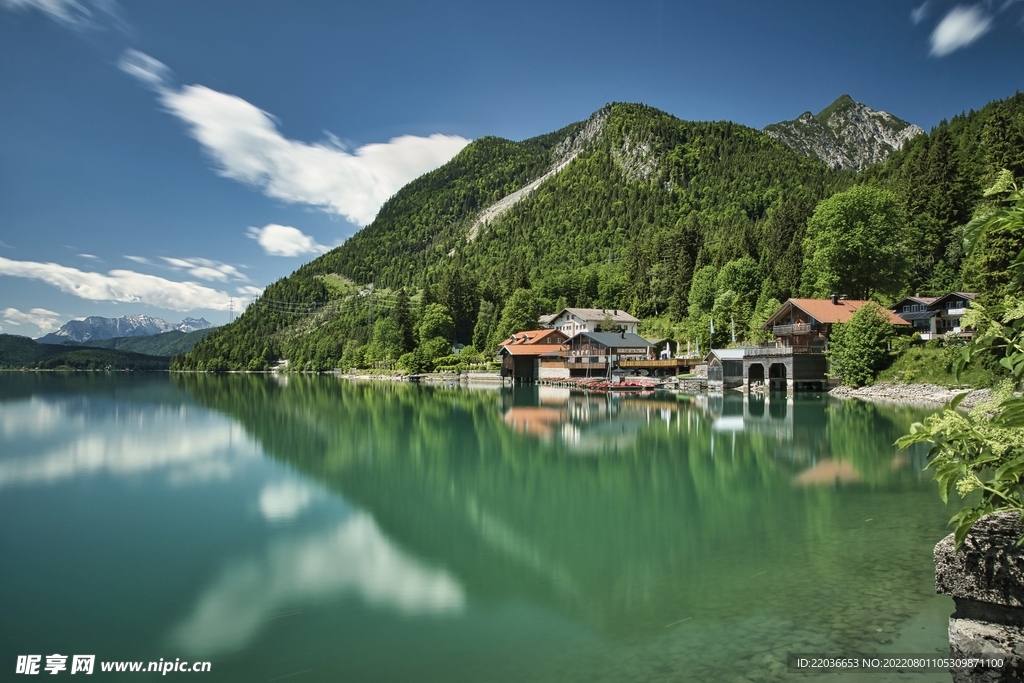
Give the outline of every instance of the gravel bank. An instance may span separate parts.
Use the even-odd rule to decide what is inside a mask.
[[[854,389],[841,385],[829,391],[830,395],[839,398],[854,398],[873,401],[933,405],[942,405],[962,393],[970,393],[960,404],[961,409],[970,409],[988,398],[989,390],[953,389],[931,384],[908,384],[886,382]]]

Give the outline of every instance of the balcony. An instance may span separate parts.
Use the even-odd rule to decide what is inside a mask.
[[[812,323],[792,323],[794,324],[782,325],[777,325],[773,326],[773,335],[778,336],[792,336],[796,335],[809,334],[813,331],[814,327]]]

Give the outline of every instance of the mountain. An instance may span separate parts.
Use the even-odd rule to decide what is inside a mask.
[[[165,357],[156,357],[143,354],[110,349],[74,347],[70,348],[52,344],[42,344],[30,338],[0,333],[0,368],[62,369],[83,370],[120,370],[159,371],[168,369],[169,359]]]
[[[172,368],[187,370],[265,369],[281,358],[293,369],[323,370],[338,367],[391,367],[398,358],[405,369],[458,363],[447,355],[452,339],[490,353],[504,330],[503,323],[567,306],[624,309],[659,326],[659,334],[707,341],[709,318],[733,320],[743,336],[759,334],[759,323],[779,300],[802,294],[807,223],[819,202],[862,182],[892,195],[905,219],[896,226],[907,260],[898,285],[907,291],[944,292],[967,284],[972,266],[963,260],[961,228],[983,199],[982,191],[1002,167],[1024,176],[1024,95],[1018,95],[943,122],[929,133],[913,137],[885,161],[858,172],[830,166],[793,149],[766,132],[729,122],[688,122],[644,105],[616,103],[554,133],[518,142],[489,137],[477,139],[445,165],[410,182],[383,205],[375,220],[341,245],[271,285],[237,320],[212,332],[189,353],[172,361]],[[842,99],[820,115],[826,122],[850,108]]]
[[[855,101],[845,94],[816,115],[808,111],[796,119],[769,125],[763,130],[769,135],[781,141],[794,150],[820,160],[835,169],[860,170],[883,161],[894,151],[901,149],[907,141],[924,132],[920,127],[902,120],[884,111],[877,111]]]
[[[71,342],[64,342],[65,347],[73,345],[86,347],[114,349],[153,356],[169,358],[189,351],[201,340],[214,330],[213,326],[189,332],[174,330],[153,335],[130,337],[117,337],[106,339],[97,339],[75,344]]]
[[[153,335],[175,330],[187,333],[198,330],[212,328],[213,324],[203,319],[186,318],[177,324],[171,324],[159,318],[139,314],[112,318],[93,316],[88,317],[83,320],[72,320],[65,324],[56,332],[41,337],[36,341],[46,344],[62,344],[66,342],[80,343],[95,340]]]

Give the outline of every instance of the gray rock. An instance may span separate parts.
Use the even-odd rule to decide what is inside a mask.
[[[955,549],[952,533],[936,545],[934,553],[936,569],[936,592],[958,598],[963,598],[1014,607],[1024,607],[1024,549],[1015,544],[1024,532],[1024,526],[1018,513],[1008,512],[990,515],[976,522],[960,550]]]

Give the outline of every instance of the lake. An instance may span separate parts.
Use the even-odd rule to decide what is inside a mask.
[[[205,681],[765,681],[809,679],[785,669],[786,652],[948,653],[946,631],[952,600],[934,595],[932,552],[954,510],[941,505],[922,450],[898,454],[891,443],[927,411],[808,396],[776,397],[577,394],[554,388],[479,389],[351,382],[334,377],[1,373],[0,392],[0,648],[9,675],[19,655],[95,654],[98,678],[102,661],[209,661],[208,674],[168,673]],[[157,673],[120,674],[108,678],[155,681]],[[949,681],[948,674],[932,672],[909,680]]]

